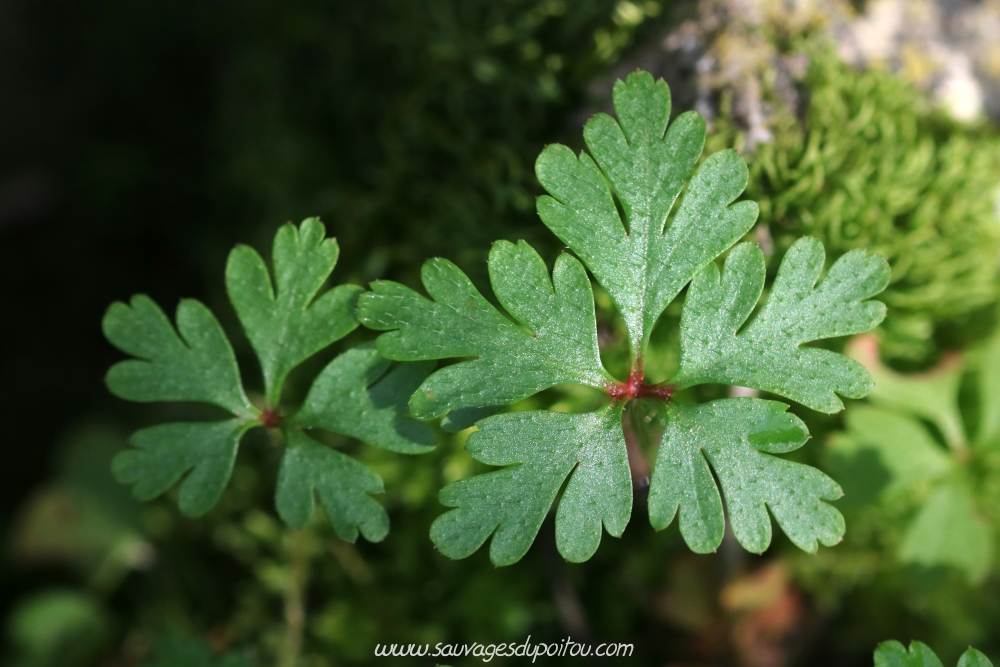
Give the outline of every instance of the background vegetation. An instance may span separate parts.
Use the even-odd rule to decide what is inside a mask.
[[[474,469],[456,436],[430,455],[409,459],[360,448],[358,454],[385,478],[392,531],[383,544],[343,543],[319,520],[294,548],[272,509],[274,453],[264,440],[247,442],[224,500],[203,520],[183,519],[171,497],[140,506],[110,476],[108,464],[129,431],[193,409],[123,404],[105,392],[102,375],[118,355],[99,334],[106,304],[143,291],[170,309],[181,296],[202,298],[234,336],[240,363],[252,371],[255,362],[221,290],[225,255],[236,241],[266,249],[278,224],[318,214],[343,248],[334,280],[360,283],[387,276],[413,285],[424,257],[448,256],[482,284],[490,241],[526,239],[551,260],[559,247],[534,214],[534,159],[544,144],[558,141],[580,148],[580,124],[596,108],[615,74],[647,62],[649,51],[705,12],[705,4],[584,0],[426,0],[419,2],[244,2],[11,0],[0,5],[0,260],[4,447],[0,518],[5,537],[0,595],[9,664],[24,667],[104,665],[272,665],[281,648],[292,581],[306,579],[303,666],[374,663],[374,644],[576,639],[633,642],[640,665],[868,665],[878,640],[920,638],[935,647],[948,665],[971,641],[995,659],[1000,655],[998,577],[991,560],[977,578],[945,559],[900,559],[901,529],[926,500],[927,487],[886,494],[893,471],[857,478],[864,509],[847,502],[848,538],[814,557],[799,553],[782,537],[760,558],[727,539],[717,555],[693,556],[673,527],[658,535],[640,522],[582,566],[567,564],[556,553],[549,525],[521,564],[496,570],[481,551],[465,561],[448,561],[433,550],[426,531],[441,509],[435,492]],[[737,77],[699,89],[697,67],[663,66],[684,110],[705,103],[714,116],[709,146],[740,148],[752,168],[748,196],[761,202],[760,239],[773,269],[792,239],[816,233],[835,255],[856,246],[882,252],[893,261],[889,319],[879,333],[883,355],[901,371],[921,371],[961,353],[967,361],[953,382],[957,410],[972,434],[990,410],[981,387],[994,370],[982,348],[995,324],[1000,227],[994,210],[1000,155],[993,125],[950,120],[921,91],[895,74],[846,66],[823,40],[821,23],[783,23],[775,17],[749,36],[771,49],[758,79],[771,137],[760,142],[740,100],[747,80]],[[827,454],[843,422],[799,408],[815,439],[801,454],[830,472],[888,470],[874,445],[857,460]],[[983,447],[971,486],[977,518],[995,541],[996,457]],[[598,313],[604,354],[613,371],[625,341],[608,299]],[[776,64],[801,56],[806,64],[788,76],[797,96],[790,102]],[[580,408],[589,399],[553,389],[535,400]],[[663,373],[676,361],[675,341],[664,335],[655,346]],[[733,35],[717,25],[699,55],[716,53]],[[916,409],[932,440],[945,451],[947,436]],[[302,385],[329,356],[295,372]]]

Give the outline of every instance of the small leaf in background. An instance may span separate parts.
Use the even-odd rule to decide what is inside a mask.
[[[1000,432],[1000,330],[987,342],[980,364],[978,376],[980,407],[980,421],[976,439],[978,445],[994,445]]]
[[[916,483],[941,479],[954,469],[954,463],[948,452],[928,431],[922,423],[907,416],[867,405],[857,405],[848,410],[845,416],[846,433],[835,433],[831,443],[831,452],[842,457],[855,456],[866,450],[872,452],[890,475],[891,484],[889,490],[904,489]]]
[[[967,440],[958,404],[958,391],[964,367],[963,359],[956,355],[949,355],[935,368],[925,373],[904,375],[883,365],[879,356],[877,339],[873,336],[860,336],[852,340],[846,351],[848,355],[864,364],[871,374],[875,384],[870,395],[871,402],[931,421],[940,429],[950,447],[960,449],[966,447]]]
[[[870,397],[871,405],[860,404],[850,407],[846,417],[846,430],[835,434],[830,442],[830,454],[845,475],[851,466],[847,462],[871,452],[890,475],[881,497],[908,504],[912,509],[912,516],[897,549],[900,562],[930,567],[943,566],[958,569],[974,584],[982,582],[992,567],[994,528],[986,519],[977,499],[978,481],[972,466],[982,454],[980,444],[970,448],[958,407],[958,392],[964,366],[963,360],[954,356],[945,358],[939,366],[924,373],[907,375],[886,368],[879,359],[877,341],[871,337],[859,337],[850,344],[848,352],[865,363],[875,379],[876,385]],[[946,442],[941,444],[920,418],[934,424]],[[980,368],[980,377],[997,372],[991,366]],[[983,415],[993,408],[984,405]]]
[[[900,642],[894,640],[880,643],[874,654],[874,667],[943,667],[942,663],[927,645],[918,641],[911,641],[908,651]],[[963,653],[958,662],[957,667],[993,667],[992,662],[981,652],[971,647]]]
[[[102,603],[89,593],[66,589],[53,589],[36,593],[17,603],[7,621],[6,632],[9,644],[14,653],[12,667],[81,667],[92,664],[113,633],[112,619]]]
[[[993,549],[993,529],[980,515],[967,484],[959,480],[952,480],[939,487],[926,501],[908,528],[900,548],[900,559],[904,562],[930,566],[937,565],[951,566],[964,571],[971,582],[980,583],[988,573],[992,563]]]

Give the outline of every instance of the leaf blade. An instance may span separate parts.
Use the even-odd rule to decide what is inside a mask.
[[[439,259],[427,261],[421,272],[430,300],[397,283],[378,282],[359,300],[358,317],[368,327],[385,331],[377,340],[377,349],[385,358],[407,361],[476,357],[435,371],[411,398],[411,412],[419,419],[432,419],[451,412],[453,418],[485,409],[493,411],[553,386],[573,382],[602,388],[614,381],[601,366],[592,291],[585,271],[576,259],[564,254],[557,259],[551,279],[539,255],[525,243],[512,244],[502,241],[495,244],[490,254],[491,277],[502,301],[534,331],[522,329],[492,306],[453,263]],[[468,420],[454,419],[451,427],[456,431],[472,424]],[[526,278],[520,282],[507,279],[512,274]]]
[[[632,488],[621,422],[621,407],[610,406],[594,413],[516,412],[491,417],[479,422],[480,430],[469,437],[467,448],[476,459],[488,464],[512,466],[455,482],[442,489],[440,501],[453,509],[435,519],[430,536],[444,556],[462,559],[477,550],[493,534],[489,557],[498,566],[514,563],[525,555],[566,478],[570,477],[556,515],[556,542],[561,555],[576,563],[589,559],[600,542],[602,527],[612,536],[620,536],[631,515]]]
[[[831,546],[839,542],[844,532],[844,519],[836,509],[822,501],[840,498],[841,488],[823,473],[807,466],[771,456],[767,452],[789,452],[801,446],[809,437],[804,422],[786,412],[787,406],[779,402],[753,398],[722,399],[694,407],[676,405],[668,406],[667,426],[657,457],[650,485],[649,508],[651,525],[658,530],[668,526],[679,512],[682,537],[695,552],[713,552],[721,543],[724,525],[723,509],[718,487],[709,470],[714,471],[723,492],[735,536],[743,547],[760,554],[771,542],[770,510],[781,528],[797,547],[813,553],[820,543]],[[692,480],[687,484],[677,482],[678,469],[682,479]]]
[[[801,347],[802,343],[867,331],[883,320],[885,305],[870,299],[887,285],[889,274],[888,264],[879,255],[866,256],[863,251],[850,251],[838,259],[817,285],[825,254],[820,241],[806,236],[795,243],[784,258],[770,295],[758,315],[744,326],[763,290],[764,267],[762,251],[752,244],[740,244],[729,254],[722,274],[711,264],[693,281],[683,310],[681,365],[673,381],[681,388],[711,382],[751,387],[779,394],[821,412],[834,413],[844,408],[838,395],[854,398],[866,396],[873,383],[866,369],[855,360],[827,350]]]
[[[751,202],[733,203],[745,188],[749,173],[743,160],[734,151],[722,151],[709,157],[688,181],[704,145],[705,123],[697,113],[684,113],[668,126],[670,95],[668,86],[645,72],[637,72],[616,83],[613,95],[618,122],[603,113],[595,116],[585,126],[584,137],[593,158],[583,153],[577,160],[568,149],[560,145],[548,146],[536,161],[536,174],[548,195],[538,198],[537,210],[544,223],[582,259],[614,301],[626,323],[635,366],[642,357],[655,321],[678,292],[708,263],[749,231],[757,217],[757,205]],[[685,184],[688,188],[673,219],[664,231],[668,216]],[[620,201],[628,223],[627,229],[615,206],[613,195]]]
[[[339,256],[339,248],[335,239],[325,237],[325,226],[315,218],[308,218],[298,228],[289,223],[281,227],[275,237],[273,248],[274,282],[263,259],[252,247],[239,245],[230,253],[225,274],[227,292],[248,337],[260,361],[265,383],[265,392],[270,405],[279,403],[282,385],[289,372],[303,361],[347,334],[358,326],[352,312],[352,305],[362,290],[359,286],[339,285],[319,295],[319,291],[332,272]]]
[[[315,507],[314,493],[318,497],[337,535],[346,541],[355,542],[359,533],[372,543],[385,539],[389,529],[389,518],[383,507],[370,496],[385,491],[381,478],[361,463],[329,447],[322,445],[297,429],[290,429],[285,432],[287,447],[280,466],[275,501],[279,516],[293,529],[302,528],[312,518]]]
[[[315,379],[300,409],[289,418],[289,425],[320,428],[343,434],[391,451],[410,454],[428,452],[436,446],[436,438],[429,426],[405,416],[409,398],[434,367],[428,362],[406,363],[389,372],[391,362],[381,357],[371,344],[354,348],[336,357]]]
[[[128,306],[120,301],[112,304],[103,318],[102,327],[106,338],[119,349],[138,358],[118,362],[107,372],[106,383],[110,391],[121,398],[142,402],[167,401],[193,401],[213,404],[244,418],[250,418],[256,412],[243,390],[239,371],[232,348],[214,315],[200,302],[190,299],[182,300],[177,309],[177,326],[176,330],[156,303],[144,295],[135,295]]]
[[[192,517],[199,517],[211,509],[222,495],[231,475],[240,439],[255,424],[237,419],[220,422],[170,423],[139,430],[130,439],[131,448],[119,453],[112,462],[113,474],[119,482],[132,486],[135,497],[140,500],[150,500],[162,494],[187,474],[180,488],[178,503],[183,514]]]

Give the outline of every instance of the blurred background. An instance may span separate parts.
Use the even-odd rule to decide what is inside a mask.
[[[535,217],[533,160],[547,142],[582,148],[581,124],[596,111],[610,111],[611,84],[640,67],[670,82],[676,113],[695,108],[709,120],[709,149],[736,148],[751,166],[747,196],[761,203],[761,220],[751,235],[765,250],[771,275],[791,241],[807,233],[823,239],[831,261],[852,247],[881,252],[892,262],[888,319],[872,339],[831,342],[863,360],[894,392],[883,392],[831,418],[795,406],[814,436],[796,458],[823,468],[845,487],[846,541],[811,557],[778,536],[763,557],[745,553],[729,538],[716,555],[691,555],[674,527],[657,534],[648,527],[642,493],[623,539],[605,537],[595,559],[580,565],[561,561],[548,523],[522,563],[497,570],[482,550],[463,562],[437,555],[427,536],[441,486],[478,469],[454,435],[431,455],[408,458],[358,446],[355,454],[384,477],[392,530],[383,544],[343,543],[321,519],[309,527],[302,667],[376,663],[374,644],[591,640],[635,643],[635,664],[686,666],[869,665],[877,641],[923,639],[950,665],[970,642],[1000,660],[1000,572],[994,554],[1000,521],[1000,358],[995,337],[1000,239],[1000,2],[993,0],[494,0],[243,1],[3,0],[0,4],[0,363],[3,455],[0,459],[0,610],[4,664],[21,667],[273,665],[284,631],[288,581],[302,571],[289,557],[289,537],[272,508],[276,466],[271,447],[248,435],[228,490],[217,507],[201,520],[181,517],[172,496],[141,505],[110,476],[109,462],[133,429],[171,419],[184,407],[126,404],[106,393],[102,374],[121,356],[102,338],[99,320],[110,302],[146,292],[170,312],[182,296],[200,298],[220,316],[252,386],[258,370],[222,288],[226,254],[239,241],[266,251],[277,225],[318,214],[343,248],[336,283],[390,278],[414,285],[425,257],[449,257],[486,290],[485,260],[491,240],[526,238],[551,262],[560,245]],[[625,339],[609,300],[598,297],[602,355],[620,373]],[[652,372],[666,376],[676,362],[677,337],[661,325]],[[531,401],[583,410],[589,398],[558,387]],[[337,350],[330,350],[294,377],[303,386]],[[725,395],[726,388],[709,388],[695,398]],[[373,337],[358,331],[344,346]],[[676,324],[678,303],[663,318]]]

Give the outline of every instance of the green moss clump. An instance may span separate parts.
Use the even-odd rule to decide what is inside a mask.
[[[1000,137],[993,127],[960,125],[934,110],[927,99],[903,78],[878,70],[860,71],[840,61],[830,48],[811,52],[811,63],[803,83],[809,102],[801,120],[790,110],[779,110],[772,119],[773,142],[759,145],[748,159],[752,178],[745,196],[760,202],[761,220],[774,241],[773,269],[786,248],[802,234],[819,236],[831,253],[831,258],[859,246],[886,256],[892,265],[892,281],[882,297],[891,309],[881,332],[883,354],[890,360],[918,365],[928,363],[942,347],[965,343],[978,331],[987,332],[986,319],[997,299],[1000,222],[997,213],[997,196],[1000,185]],[[721,117],[716,120],[710,142],[714,150],[728,145],[741,149],[746,138],[723,106]]]

